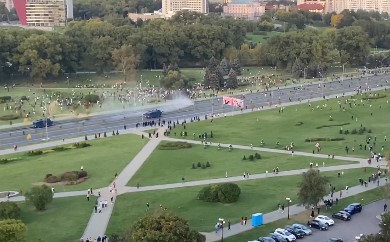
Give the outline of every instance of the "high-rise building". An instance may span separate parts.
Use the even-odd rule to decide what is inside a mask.
[[[206,0],[163,0],[162,3],[162,14],[167,18],[171,17],[172,16],[177,12],[184,10],[195,11],[201,13],[208,13],[208,1]]]
[[[10,11],[10,10],[14,8],[13,0],[0,0],[0,3],[4,3],[6,8]]]
[[[23,25],[42,27],[65,26],[67,22],[67,19],[73,19],[73,0],[14,0],[15,8],[19,18],[20,23]]]

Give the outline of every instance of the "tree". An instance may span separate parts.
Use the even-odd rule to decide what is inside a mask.
[[[21,242],[25,241],[26,225],[19,220],[10,219],[6,219],[8,220],[1,220],[0,223],[0,241],[15,242]]]
[[[46,209],[46,205],[51,202],[53,198],[53,194],[51,190],[48,186],[44,185],[40,186],[34,186],[31,190],[31,191],[25,194],[27,202],[31,203],[38,211],[42,211]]]
[[[350,27],[346,27],[337,31],[336,36],[335,43],[339,51],[345,51],[349,58],[347,60],[348,63],[358,65],[365,64],[364,62],[370,51],[369,48],[369,39],[367,35],[360,26],[354,26]]]
[[[333,14],[331,17],[330,23],[332,27],[337,28],[339,28],[339,26],[344,16],[341,14]]]
[[[226,58],[223,58],[219,64],[218,67],[219,72],[224,76],[228,75],[229,73],[229,64]]]
[[[190,229],[187,221],[167,212],[162,211],[155,214],[149,214],[139,220],[134,224],[130,230],[127,235],[127,240],[131,242],[136,242],[140,241],[147,242],[164,242],[168,241],[173,242],[205,242],[205,236],[200,234],[195,231]]]
[[[117,69],[121,71],[123,73],[124,77],[124,83],[125,81],[126,83],[128,74],[131,74],[137,67],[139,63],[140,59],[140,55],[136,54],[133,47],[129,45],[123,45],[118,49],[114,49],[112,56],[114,62],[117,67]]]
[[[233,69],[237,76],[240,76],[241,74],[241,66],[238,59],[235,59],[231,64],[231,68]]]
[[[237,75],[236,74],[234,70],[232,69],[230,69],[226,83],[226,88],[235,89],[238,87]]]
[[[316,169],[309,169],[307,172],[303,173],[303,178],[301,182],[298,187],[299,187],[298,196],[299,203],[302,205],[311,206],[315,206],[322,200],[324,196],[328,194],[326,188],[328,180],[327,178],[322,176]]]
[[[5,202],[0,202],[0,219],[18,219],[20,218],[21,210],[17,204],[18,203],[12,202],[7,201]]]
[[[389,240],[390,236],[390,213],[385,213],[381,215],[380,229],[381,227],[380,233],[377,234],[365,235],[358,241],[363,242],[386,242]]]

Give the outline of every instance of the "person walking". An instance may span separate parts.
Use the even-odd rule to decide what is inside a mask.
[[[228,223],[228,229],[229,231],[231,227],[231,223],[229,218]]]
[[[387,212],[387,204],[384,204],[384,212]]]
[[[281,206],[282,213],[284,213],[284,212],[285,207],[283,203]]]
[[[90,196],[88,192],[87,197],[87,201],[91,200],[90,199]]]

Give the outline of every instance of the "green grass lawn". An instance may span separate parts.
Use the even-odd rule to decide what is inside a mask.
[[[232,204],[210,203],[204,202],[196,199],[198,193],[202,187],[195,187],[155,191],[126,194],[119,196],[108,227],[108,234],[122,232],[136,220],[146,214],[146,203],[150,203],[151,211],[159,209],[160,204],[164,207],[189,221],[190,226],[199,231],[212,231],[216,220],[220,217],[231,220],[233,223],[237,223],[242,216],[249,216],[254,213],[259,212],[266,213],[275,210],[279,201],[283,201],[286,196],[291,197],[292,201],[297,201],[297,186],[301,179],[301,175],[296,176],[280,177],[237,182],[241,189],[241,195],[239,201]],[[336,190],[344,188],[346,185],[351,186],[358,184],[358,178],[367,176],[376,169],[368,169],[365,173],[363,169],[352,169],[345,171],[343,178],[337,178],[337,172],[325,172],[322,174],[328,176],[332,185],[336,186]]]
[[[215,119],[214,122],[206,121],[190,123],[186,124],[186,130],[190,135],[186,138],[191,139],[194,132],[197,136],[206,132],[213,132],[214,136],[210,140],[215,143],[236,144],[260,146],[263,138],[265,147],[282,149],[293,141],[295,150],[301,151],[312,152],[317,142],[305,142],[305,139],[314,138],[342,138],[346,140],[336,141],[318,141],[322,148],[321,153],[365,157],[369,157],[369,151],[364,149],[367,137],[371,135],[371,145],[375,142],[374,151],[382,154],[388,150],[390,134],[388,130],[388,121],[390,117],[390,106],[388,102],[390,90],[377,92],[385,97],[373,100],[361,100],[362,96],[348,97],[356,100],[356,106],[345,104],[346,98],[301,104],[284,108],[284,112],[279,112],[279,109],[275,109],[223,118]],[[171,136],[184,130],[182,125],[172,129]],[[363,126],[367,130],[362,134],[351,134],[353,129],[359,130]],[[348,130],[350,134],[339,134],[341,127],[343,131]],[[349,146],[349,154],[345,150],[345,146]],[[338,102],[344,109],[340,109]],[[385,142],[385,136],[389,137]],[[362,150],[359,149],[362,143]],[[355,151],[351,152],[353,147]]]
[[[280,32],[273,31],[271,32],[263,32],[266,34],[262,35],[258,35],[251,32],[246,35],[247,42],[260,43],[266,43],[271,37],[279,35],[284,33]]]
[[[247,241],[254,240],[261,236],[265,236],[276,229],[281,228],[289,224],[298,223],[303,223],[308,222],[302,217],[307,217],[310,211],[298,215],[290,216],[290,220],[286,219],[282,219],[253,229],[228,238],[224,238],[224,241],[229,242],[243,241]],[[357,195],[346,198],[339,200],[338,205],[334,205],[331,209],[327,210],[323,209],[322,210],[321,214],[330,215],[333,213],[343,209],[349,204],[355,202],[359,202],[365,205],[373,202],[383,198],[383,196],[381,188],[377,188],[375,189],[361,193]]]
[[[40,240],[45,241],[51,241],[72,242],[77,241],[82,235],[93,210],[93,202],[86,202],[85,197],[71,197],[65,198],[53,199],[53,202],[48,205],[47,210],[40,212],[36,211],[33,206],[28,206],[24,203],[20,204],[22,211],[22,221],[27,225],[26,242],[36,242]]]
[[[20,153],[14,155],[0,156],[0,158],[17,158],[17,160],[7,164],[0,164],[0,191],[14,190],[17,191],[28,191],[32,185],[42,182],[47,174],[60,175],[65,172],[78,170],[83,166],[89,177],[86,181],[77,185],[56,187],[56,192],[76,190],[81,190],[89,188],[98,188],[107,186],[113,179],[116,172],[120,172],[133,158],[147,142],[147,139],[142,139],[136,135],[122,135],[113,137],[100,139],[87,142],[91,144],[90,147],[47,153],[37,156],[28,156],[24,153]]]
[[[317,163],[322,166],[324,161],[326,166],[346,164],[352,164],[351,162],[329,159],[314,158],[310,157],[282,154],[235,149],[230,152],[226,149],[217,150],[217,147],[209,147],[205,149],[203,145],[192,145],[193,148],[173,150],[164,150],[156,149],[134,176],[128,184],[134,186],[138,183],[144,185],[153,185],[180,182],[183,176],[188,181],[225,177],[227,171],[229,176],[239,176],[248,171],[250,174],[263,173],[267,171],[272,172],[275,167],[279,167],[281,171],[308,168],[310,162]],[[200,168],[192,169],[192,163],[196,166],[198,162],[206,163],[209,160],[211,167],[204,169]],[[244,156],[254,155],[257,152],[260,154],[262,159],[252,161],[248,160],[242,160]]]

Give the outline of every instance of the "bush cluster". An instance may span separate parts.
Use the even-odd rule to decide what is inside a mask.
[[[76,181],[79,179],[86,177],[88,175],[86,171],[69,171],[71,172],[66,172],[60,175],[59,177],[52,174],[47,174],[44,180],[45,182],[50,183],[55,183],[65,181]]]
[[[5,121],[18,119],[20,116],[19,114],[9,114],[1,116],[0,115],[0,120],[1,120]]]
[[[311,142],[326,141],[341,141],[346,139],[341,137],[335,138],[323,138],[319,137],[317,138],[307,138],[306,137],[305,142]]]
[[[12,97],[11,99],[11,96],[0,96],[0,103],[5,103],[9,101],[11,101]]]
[[[166,142],[162,143],[157,147],[161,150],[171,150],[182,149],[191,148],[192,146],[191,144],[186,142],[179,141],[177,142]]]
[[[341,130],[340,129],[339,134],[357,134],[361,135],[365,133],[365,132],[370,133],[373,131],[370,129],[366,129],[366,127],[362,127],[358,129],[355,128],[351,130],[351,132],[348,131],[350,130],[343,130],[345,131]]]
[[[5,202],[0,202],[0,220],[11,219],[19,219],[21,214],[21,210],[17,204],[18,203],[12,202],[7,201]]]
[[[29,156],[33,156],[42,155],[43,153],[43,151],[41,150],[30,150],[32,151],[28,151],[27,154]]]
[[[373,96],[369,95],[371,96],[368,96],[362,97],[362,100],[370,100],[377,99],[381,99],[386,97],[386,95],[382,94],[377,94]]]
[[[223,183],[221,184],[215,184],[202,188],[198,195],[198,199],[208,202],[212,202],[231,203],[236,202],[239,198],[241,191],[238,185],[233,183]]]
[[[4,158],[2,159],[0,159],[0,164],[6,164],[12,162],[12,160]]]
[[[89,143],[83,142],[77,142],[79,143],[74,143],[73,146],[75,148],[83,148],[91,146]]]
[[[68,149],[62,146],[59,146],[57,147],[52,148],[53,151],[64,151]]]
[[[259,153],[255,153],[253,156],[252,154],[248,156],[248,158],[244,155],[243,159],[241,160],[248,160],[252,161],[257,160],[262,158],[260,154]]]
[[[21,96],[20,100],[24,101],[29,100],[28,97],[24,96]]]
[[[205,163],[198,162],[196,166],[195,163],[192,163],[192,169],[195,169],[200,168],[205,169],[211,167],[210,163],[208,161]]]
[[[84,99],[86,102],[95,103],[97,103],[100,99],[100,97],[98,95],[94,94],[89,94],[85,96]]]

